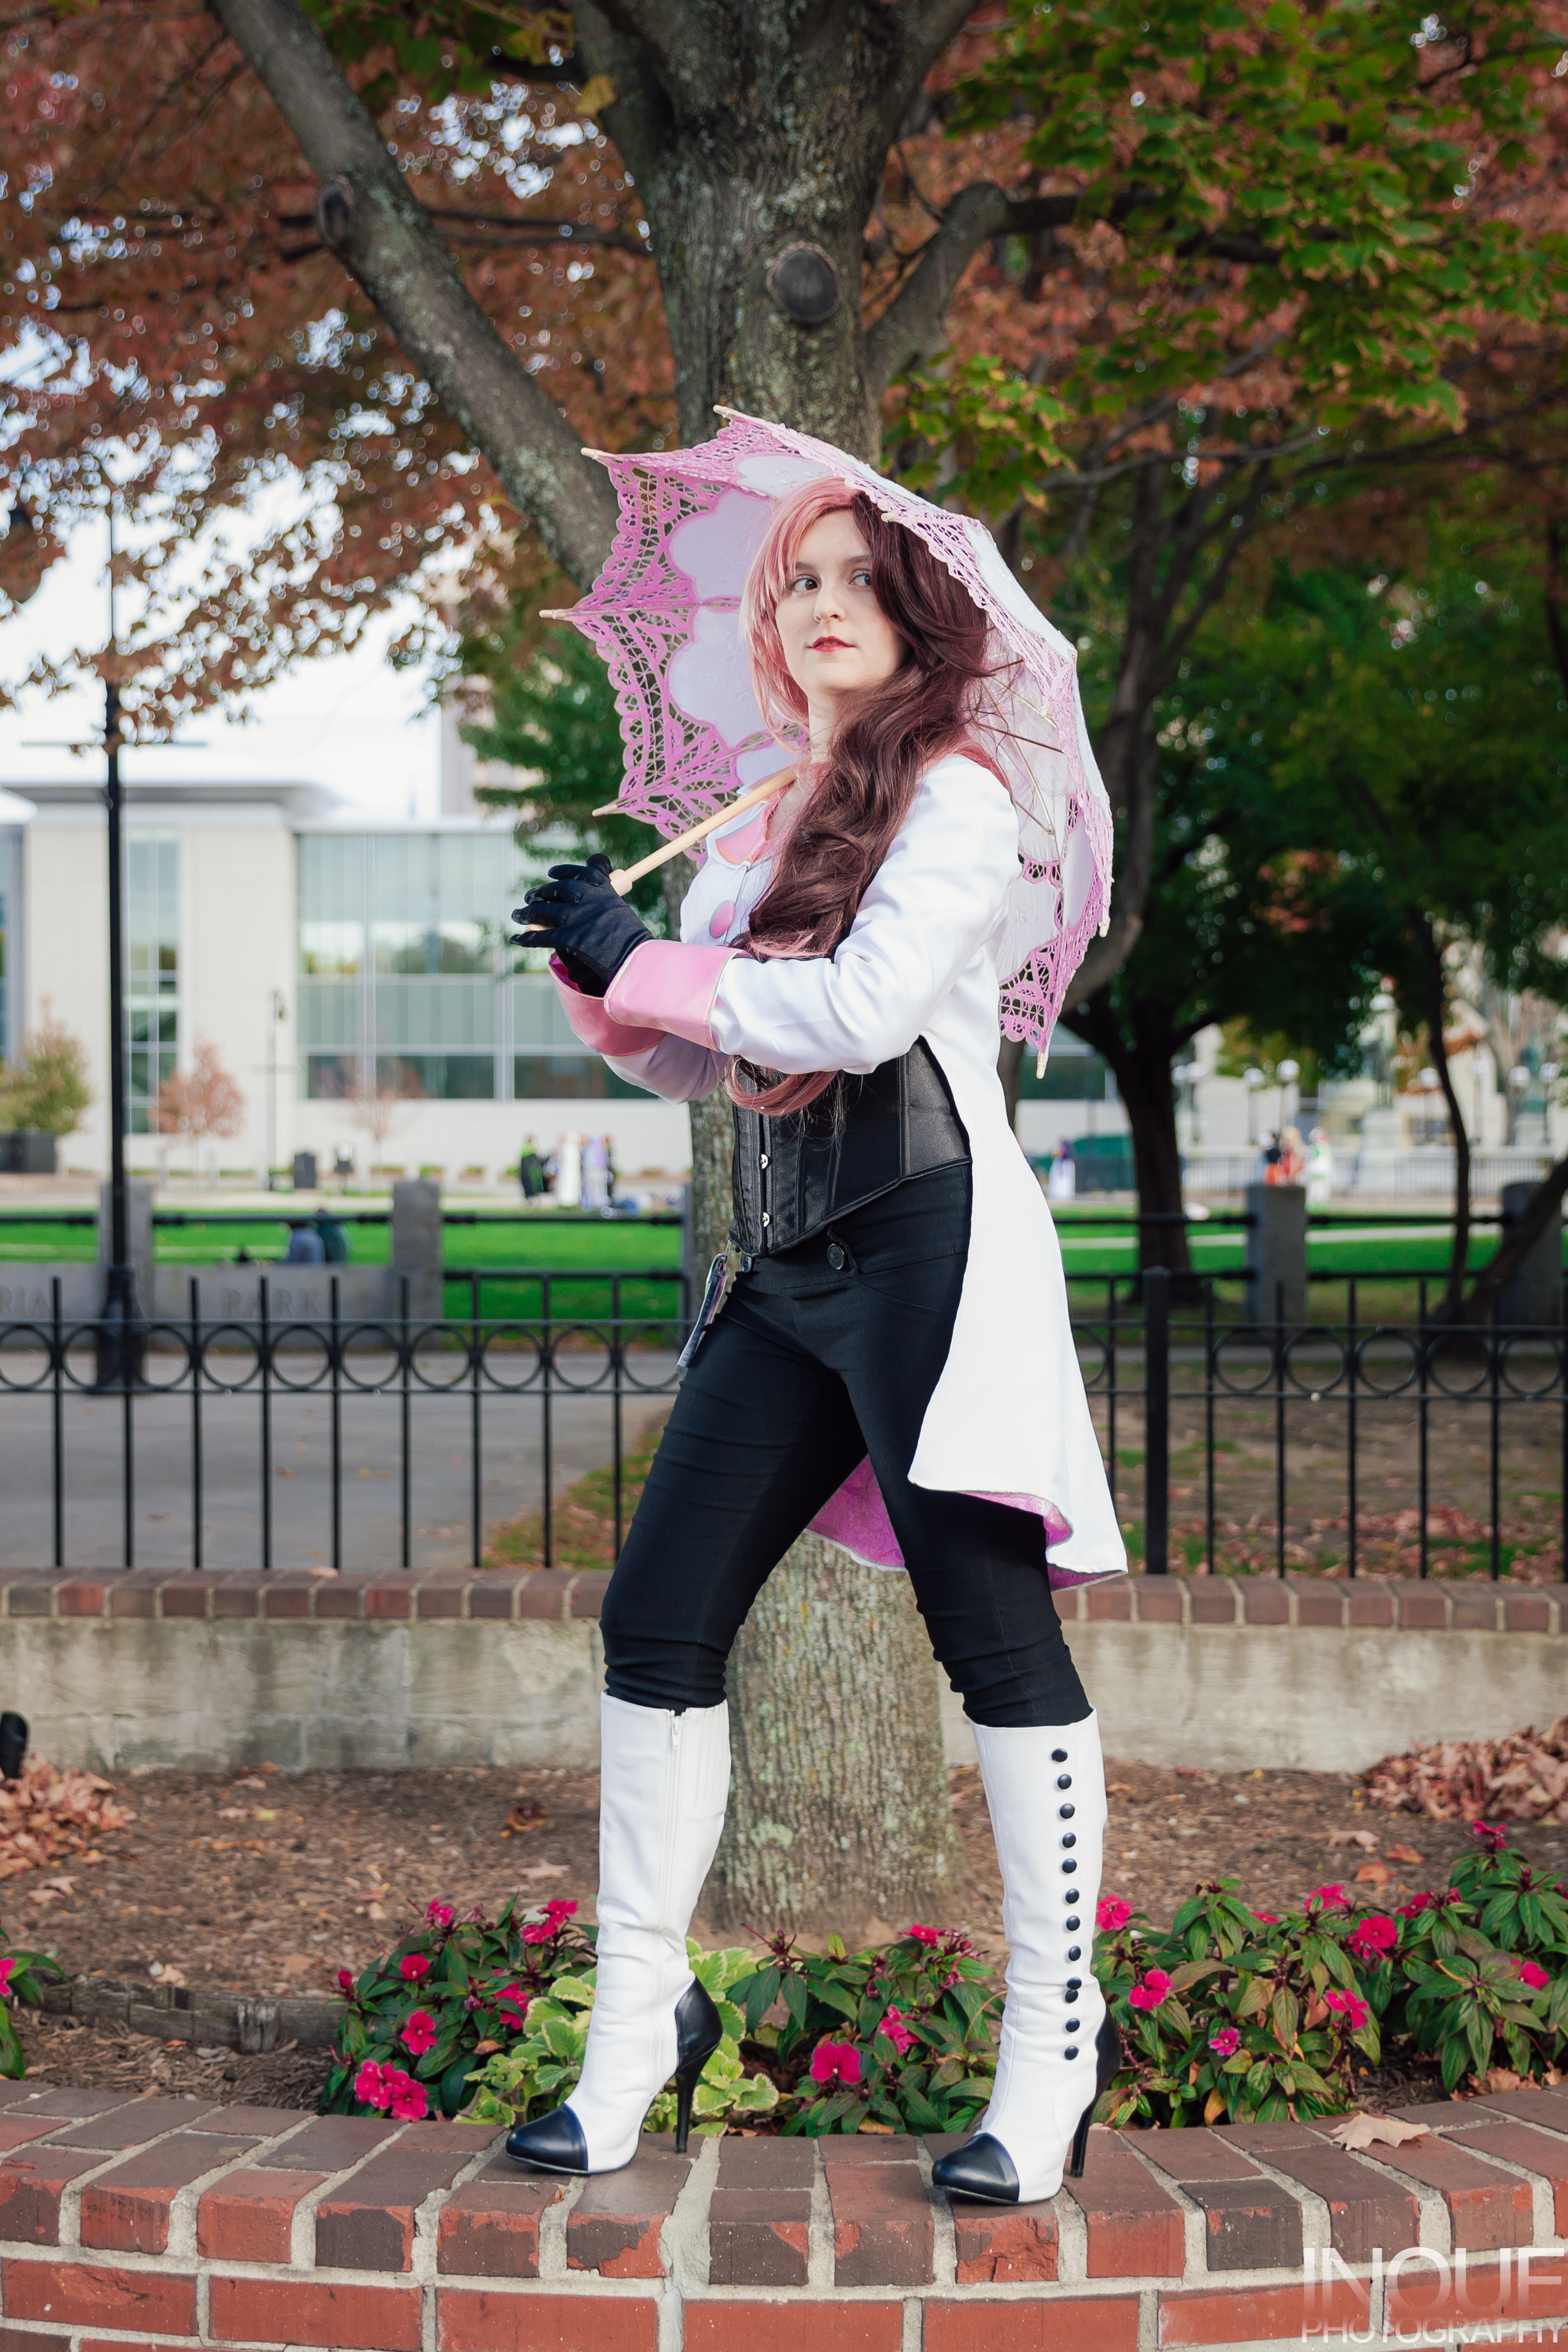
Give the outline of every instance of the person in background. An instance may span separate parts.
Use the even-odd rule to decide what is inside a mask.
[[[518,1180],[525,1201],[530,1202],[543,1194],[546,1189],[545,1171],[536,1139],[531,1135],[526,1139],[518,1167]]]
[[[603,1137],[590,1135],[583,1139],[581,1160],[582,1178],[581,1202],[585,1210],[602,1213],[609,1207],[608,1154]]]
[[[568,1132],[558,1144],[555,1155],[558,1171],[555,1187],[556,1204],[561,1208],[575,1209],[581,1205],[583,1185],[582,1138],[580,1133]]]
[[[323,1207],[319,1207],[314,1215],[314,1227],[321,1241],[324,1262],[331,1264],[347,1264],[350,1257],[350,1243],[343,1225]]]
[[[1320,1125],[1312,1129],[1311,1149],[1306,1160],[1306,1204],[1309,1211],[1327,1209],[1332,1204],[1334,1173],[1333,1157],[1328,1130]]]
[[[290,1221],[288,1244],[282,1263],[292,1265],[319,1265],[325,1263],[326,1252],[321,1235],[311,1224],[302,1221]]]
[[[1291,1184],[1299,1183],[1306,1164],[1305,1147],[1299,1129],[1292,1125],[1285,1129],[1281,1138],[1281,1182]]]
[[[1284,1181],[1282,1173],[1283,1151],[1279,1131],[1271,1131],[1260,1155],[1262,1181],[1268,1185],[1277,1185]]]
[[[1071,1140],[1063,1137],[1051,1163],[1048,1177],[1048,1195],[1051,1200],[1067,1202],[1075,1199],[1076,1177],[1075,1156]]]

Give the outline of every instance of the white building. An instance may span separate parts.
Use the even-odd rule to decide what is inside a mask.
[[[584,1050],[563,1019],[542,960],[507,948],[508,911],[545,861],[517,845],[506,815],[445,814],[434,821],[367,824],[330,791],[312,783],[132,782],[127,787],[126,982],[131,1165],[147,1172],[189,1167],[189,1146],[152,1130],[158,1086],[208,1040],[246,1098],[241,1135],[206,1147],[206,1166],[253,1175],[309,1150],[324,1167],[350,1152],[358,1169],[502,1175],[531,1136],[547,1150],[567,1130],[609,1133],[621,1171],[682,1172],[690,1162],[686,1113],[626,1087]],[[62,1152],[62,1165],[95,1174],[107,1167],[108,978],[105,816],[97,784],[16,782],[0,799],[0,1051],[10,1056],[47,1010],[85,1043],[95,1104]],[[382,1091],[406,1088],[379,1144],[351,1094],[372,1070]]]

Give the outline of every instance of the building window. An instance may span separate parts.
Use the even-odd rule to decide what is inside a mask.
[[[513,1056],[513,1094],[515,1099],[580,1098],[585,1099],[648,1098],[647,1090],[625,1081],[611,1071],[599,1055],[579,1052]]]
[[[403,1094],[410,1100],[486,1100],[495,1098],[496,1057],[492,1055],[405,1054],[376,1055],[374,1064],[377,1087]],[[362,1064],[355,1055],[308,1054],[305,1057],[305,1094],[309,1100],[343,1100],[358,1089]]]
[[[1061,1035],[1053,1037],[1045,1072],[1036,1078],[1036,1057],[1032,1050],[1026,1048],[1019,1074],[1019,1100],[1074,1101],[1104,1101],[1111,1098],[1107,1090],[1107,1066],[1103,1059],[1071,1040],[1070,1050],[1063,1051],[1064,1039]]]
[[[128,836],[126,852],[127,1013],[127,1113],[129,1132],[141,1134],[152,1131],[152,1117],[161,1086],[176,1069],[180,1043],[180,853],[177,835],[133,831]]]

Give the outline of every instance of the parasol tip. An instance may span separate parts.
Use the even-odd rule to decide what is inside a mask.
[[[569,608],[540,608],[538,617],[551,620],[568,620],[572,616]]]
[[[618,800],[591,810],[591,814],[594,817],[601,817],[625,813]]]

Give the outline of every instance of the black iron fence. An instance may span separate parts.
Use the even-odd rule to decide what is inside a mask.
[[[685,1276],[671,1269],[449,1268],[445,1314],[413,1314],[407,1280],[393,1287],[394,1312],[346,1316],[333,1279],[325,1318],[276,1314],[264,1274],[254,1317],[206,1312],[201,1276],[189,1277],[186,1312],[143,1326],[134,1383],[99,1387],[97,1320],[66,1315],[57,1276],[49,1314],[0,1322],[0,1558],[25,1564],[246,1568],[483,1562],[499,1528],[525,1528],[532,1557],[556,1564],[562,1497],[580,1478],[598,1480],[607,1558],[620,1548],[627,1514],[627,1449],[667,1412],[692,1307]],[[1173,1277],[1156,1269],[1134,1291],[1125,1279],[1070,1276],[1080,1358],[1123,1524],[1147,1572],[1328,1567],[1351,1575],[1391,1560],[1424,1575],[1446,1566],[1499,1577],[1524,1555],[1545,1573],[1568,1538],[1568,1324],[1457,1330],[1436,1320],[1437,1286],[1416,1279],[1410,1321],[1362,1320],[1360,1293],[1391,1276],[1331,1276],[1346,1293],[1341,1321],[1287,1320],[1282,1301],[1235,1297],[1236,1275]],[[626,1313],[625,1286],[664,1285],[668,1312]],[[492,1312],[496,1281],[534,1286],[525,1314]],[[575,1301],[591,1280],[603,1306],[583,1315]]]

